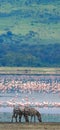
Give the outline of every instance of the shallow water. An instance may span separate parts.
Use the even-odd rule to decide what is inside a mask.
[[[41,112],[42,122],[60,122],[60,114],[42,114]],[[12,113],[8,112],[0,112],[0,122],[11,122],[12,118]],[[23,118],[22,116],[21,122],[25,122],[24,116]],[[36,118],[36,122],[38,122],[37,116]],[[34,118],[33,117],[32,122],[34,122]],[[13,119],[13,122],[15,122],[15,119]],[[30,120],[30,119],[29,118],[29,120]],[[18,121],[19,123],[19,120]]]

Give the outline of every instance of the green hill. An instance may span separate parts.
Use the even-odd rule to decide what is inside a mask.
[[[0,66],[21,66],[21,67],[25,66],[26,68],[26,66],[31,67],[60,67],[60,44],[56,43],[52,44],[48,43],[50,44],[45,44],[43,43],[42,45],[42,41],[39,39],[34,39],[34,34],[35,36],[36,34],[32,32],[31,31],[29,35],[24,36],[20,35],[20,36],[12,34],[11,32],[7,32],[7,34],[0,35]],[[33,38],[31,38],[32,36]],[[37,44],[38,43],[40,44]]]

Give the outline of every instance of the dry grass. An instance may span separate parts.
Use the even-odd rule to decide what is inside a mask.
[[[60,130],[60,123],[34,123],[36,124],[32,123],[34,124],[23,123],[19,124],[21,123],[0,123],[0,130]]]
[[[42,68],[28,67],[0,67],[0,74],[60,74],[60,68],[46,68],[42,67]]]

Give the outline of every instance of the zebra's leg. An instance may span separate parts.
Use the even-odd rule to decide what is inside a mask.
[[[19,116],[15,115],[15,119],[17,123],[17,117]]]
[[[12,118],[11,122],[13,122],[13,120],[14,116],[12,114]]]
[[[15,115],[12,115],[12,119],[11,122],[13,122],[13,118],[15,118]]]
[[[22,115],[19,115],[19,122],[21,122]]]
[[[35,122],[35,114],[34,116],[34,124]]]
[[[31,118],[30,122],[32,122],[32,120],[33,116],[31,114]]]
[[[29,122],[28,115],[24,115],[26,123],[27,122]]]

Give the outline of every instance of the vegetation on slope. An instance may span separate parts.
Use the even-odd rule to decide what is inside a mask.
[[[32,32],[30,32],[30,35],[24,36],[20,35],[22,36],[15,35],[10,32],[6,33],[8,34],[4,34],[0,36],[0,66],[16,66],[20,67],[19,66],[23,67],[23,66],[27,67],[25,66],[32,67],[60,67],[60,44],[56,43],[52,44],[48,43],[50,44],[42,44],[40,40],[38,39],[33,39],[32,40],[31,35],[36,35]]]

